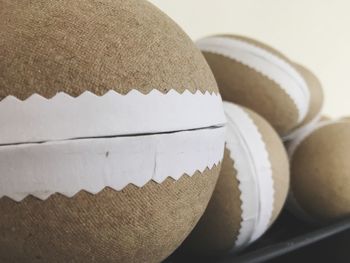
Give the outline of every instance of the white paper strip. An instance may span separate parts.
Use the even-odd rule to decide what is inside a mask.
[[[291,98],[294,102],[299,112],[299,119],[298,117],[299,124],[304,119],[308,111],[310,100],[310,93],[307,84],[301,75],[290,64],[279,57],[257,46],[241,40],[224,37],[208,37],[197,41],[197,46],[203,51],[219,54],[238,61],[262,74],[277,83]]]
[[[272,170],[265,144],[257,127],[247,113],[241,108],[231,103],[224,102],[224,108],[228,121],[227,125],[226,146],[230,151],[237,173],[239,184],[239,188],[241,192],[242,208],[242,219],[241,228],[236,243],[236,249],[240,249],[257,240],[267,229],[272,215],[274,204],[274,184],[272,176]]]
[[[51,99],[47,99],[35,94],[23,102],[12,96],[7,97],[0,102],[0,144],[6,144],[62,140],[77,138],[98,137],[169,132],[217,126],[221,126],[226,122],[222,107],[221,95],[207,92],[204,94],[199,91],[193,94],[187,90],[181,94],[174,90],[170,90],[166,95],[155,89],[146,95],[136,90],[132,90],[126,95],[121,95],[112,90],[101,96],[97,96],[90,92],[86,92],[75,98],[63,93],[59,93]]]
[[[107,186],[119,191],[129,184],[141,187],[151,180],[161,184],[168,176],[176,180],[185,174],[192,176],[197,170],[201,172],[207,168],[211,168],[222,160],[223,156],[225,137],[225,127],[153,135],[124,137],[71,140],[42,143],[5,146],[0,147],[0,197],[7,196],[19,202],[29,194],[44,200],[54,193],[60,193],[66,196],[71,197],[81,190],[85,190],[91,193],[96,194]]]

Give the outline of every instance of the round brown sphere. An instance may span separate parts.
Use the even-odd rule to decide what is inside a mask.
[[[291,197],[291,209],[299,216],[311,222],[318,224],[324,223],[343,218],[350,215],[350,179],[349,172],[350,166],[349,162],[350,148],[350,123],[347,121],[326,121],[317,125],[315,129],[288,147],[292,147],[291,156]]]
[[[218,93],[217,84],[205,60],[191,40],[172,20],[146,0],[79,0],[75,1],[63,0],[14,1],[0,0],[0,101],[10,95],[23,101],[35,93],[49,99],[61,91],[75,97],[87,91],[101,96],[111,89],[123,95],[135,88],[146,95],[155,88],[166,94],[171,88],[181,93],[186,90],[193,93],[197,91]],[[176,181],[170,178],[161,183],[151,181],[141,188],[130,184],[120,191],[107,188],[95,195],[82,191],[71,198],[56,193],[44,201],[30,196],[18,203],[6,197],[0,198],[0,262],[160,262],[173,252],[190,232],[204,211],[215,186],[220,168],[215,166],[189,176],[185,175]]]

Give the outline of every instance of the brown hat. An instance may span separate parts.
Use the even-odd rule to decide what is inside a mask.
[[[198,224],[183,244],[183,249],[188,252],[200,255],[210,255],[224,253],[231,249],[241,249],[252,243],[262,235],[276,219],[282,208],[288,192],[289,184],[289,168],[287,155],[279,137],[270,125],[260,116],[253,112],[230,103],[225,102],[224,106],[228,122],[227,127],[226,150],[219,179],[207,209]]]
[[[8,1],[0,0],[0,121],[3,125],[0,132],[0,262],[82,262],[87,260],[91,262],[160,262],[175,250],[190,232],[204,211],[215,186],[224,149],[224,130],[225,116],[215,80],[203,56],[186,34],[170,19],[147,1],[134,0],[98,1],[87,0],[69,1]]]
[[[234,102],[254,110],[270,122],[280,135],[284,136],[297,127],[302,123],[308,114],[311,97],[313,95],[310,91],[307,83],[291,61],[279,52],[267,45],[246,37],[231,35],[219,35],[205,38],[198,41],[197,45],[201,49],[211,68],[218,83],[222,96],[224,100]]]
[[[314,128],[303,134],[290,143],[288,151],[289,151],[291,166],[291,188],[289,202],[290,209],[298,216],[310,222],[318,224],[327,222],[350,215],[350,179],[348,175],[349,167],[348,157],[350,153],[350,123],[342,120],[334,121],[320,121]]]

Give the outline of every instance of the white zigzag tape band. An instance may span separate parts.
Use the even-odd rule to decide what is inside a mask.
[[[230,156],[234,161],[235,169],[237,173],[241,195],[242,207],[242,217],[241,228],[236,243],[236,249],[240,249],[250,244],[260,237],[267,229],[272,215],[274,204],[274,184],[272,176],[272,170],[271,165],[266,147],[261,135],[253,121],[243,109],[231,103],[224,102],[224,108],[228,121],[227,126],[226,145],[230,152]]]
[[[174,90],[170,90],[166,95],[157,90],[153,90],[148,94],[143,94],[136,90],[132,90],[128,94],[123,95],[111,90],[101,97],[87,91],[75,98],[61,92],[51,99],[47,99],[35,94],[23,101],[19,100],[13,96],[9,96],[0,101],[0,145],[8,144],[63,140],[78,138],[98,137],[169,132],[218,126],[223,126],[226,122],[222,107],[221,95],[207,92],[203,94],[199,91],[193,94],[187,90],[181,94]]]
[[[81,190],[85,190],[93,194],[97,193],[107,186],[120,191],[129,184],[141,187],[151,180],[161,184],[168,176],[176,180],[185,174],[192,176],[197,170],[203,172],[206,168],[210,168],[222,161],[225,141],[225,127],[171,133],[141,136],[70,140],[31,144],[23,144],[0,147],[0,198],[6,196],[16,201],[20,201],[29,195],[31,195],[43,200],[55,193],[60,193],[68,197],[72,197]]]

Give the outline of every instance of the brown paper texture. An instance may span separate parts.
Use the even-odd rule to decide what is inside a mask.
[[[200,256],[221,254],[226,252],[231,249],[234,245],[240,229],[242,211],[241,208],[242,203],[240,198],[239,183],[236,176],[237,174],[234,168],[234,161],[230,159],[229,152],[226,148],[222,167],[216,187],[206,210],[199,222],[189,236],[182,245],[182,251],[186,253],[201,255]]]
[[[44,0],[32,1],[1,1],[0,41],[0,100],[9,95],[24,99],[35,93],[49,98],[61,91],[76,97],[87,90],[101,96],[111,89],[124,94],[135,88],[146,94],[155,88],[165,93],[172,89],[179,91],[217,91],[217,86],[208,66],[203,57],[188,36],[167,16],[147,1],[125,0],[107,1],[103,3],[87,0],[70,1],[64,0],[57,3]]]
[[[2,215],[0,219],[0,261],[24,263],[37,261],[58,263],[65,262],[84,262],[87,258],[93,262],[160,262],[172,253],[181,243],[190,232],[201,216],[208,202],[214,188],[220,168],[215,166],[212,170],[207,170],[202,174],[197,172],[191,177],[184,175],[177,181],[169,178],[161,184],[150,182],[142,188],[130,185],[121,191],[117,191],[107,188],[96,196],[82,191],[72,198],[67,198],[58,194],[52,196],[44,202],[32,197],[27,197],[22,203],[17,203],[7,198],[0,199],[0,210]]]
[[[317,129],[303,140],[295,151],[293,155],[291,166],[291,188],[299,206],[312,217],[320,222],[325,222],[346,216],[350,213],[350,198],[349,194],[350,190],[350,185],[348,173],[349,169],[349,164],[348,157],[350,153],[350,136],[349,132],[350,128],[350,123],[346,122],[334,122]]]

